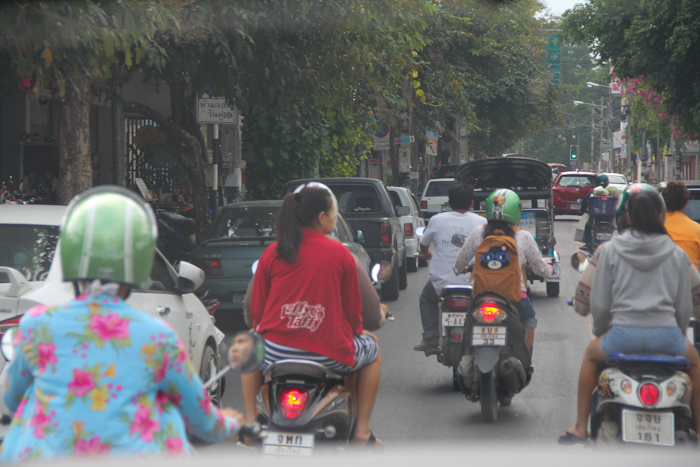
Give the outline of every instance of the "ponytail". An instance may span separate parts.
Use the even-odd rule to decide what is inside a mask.
[[[276,225],[277,252],[279,257],[289,262],[296,261],[300,245],[303,239],[302,229],[313,227],[320,213],[330,211],[336,204],[329,188],[311,187],[307,186],[302,189],[286,195],[277,216]]]

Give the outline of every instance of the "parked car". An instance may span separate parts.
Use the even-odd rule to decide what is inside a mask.
[[[399,187],[389,186],[387,189],[395,207],[405,206],[409,208],[409,213],[400,217],[404,230],[407,260],[407,272],[413,272],[417,271],[419,266],[427,266],[427,260],[419,258],[419,243],[420,237],[416,234],[418,227],[425,227],[425,222],[421,215],[415,195],[408,189],[404,187]]]
[[[386,188],[380,180],[369,178],[331,178],[292,180],[285,186],[284,195],[290,192],[300,185],[312,181],[322,182],[332,190],[338,200],[339,210],[345,217],[352,228],[363,232],[364,246],[373,263],[388,261],[392,266],[392,275],[381,286],[381,298],[388,301],[398,300],[399,292],[407,287],[407,265],[404,232],[399,216],[409,212],[407,207],[395,208]]]
[[[228,321],[233,320],[243,327],[243,299],[252,275],[251,266],[268,246],[275,241],[275,223],[282,200],[264,200],[233,203],[220,209],[208,236],[192,253],[192,263],[204,271],[205,275],[203,288],[209,291],[209,297],[220,300],[220,304],[216,312],[216,317]],[[361,244],[363,233],[353,231],[340,213],[334,233],[349,250],[355,254],[368,272],[371,266],[369,256]]]
[[[608,182],[609,182],[608,186],[613,186],[617,188],[617,189],[621,191],[628,186],[628,182],[625,176],[621,174],[615,173],[602,173],[598,175],[606,175],[608,178]]]
[[[63,281],[60,260],[59,226],[66,207],[46,205],[0,205],[0,335],[9,327],[17,324],[21,316],[29,309],[37,305],[49,305],[66,303],[75,297],[71,283]],[[193,292],[199,288],[205,278],[203,272],[187,262],[180,262],[178,273],[157,249],[151,273],[149,289],[133,289],[126,302],[133,307],[153,316],[160,316],[176,330],[194,366],[205,382],[219,370],[219,347],[225,335],[214,326],[213,320],[200,300]],[[211,390],[210,395],[215,403],[220,402],[224,386],[216,384]],[[4,359],[0,359],[0,370],[4,363]]]
[[[451,210],[448,203],[448,193],[450,188],[454,181],[454,178],[436,178],[428,181],[421,196],[420,207],[421,213],[424,219],[428,220],[437,213]]]
[[[596,174],[591,172],[568,171],[560,173],[554,181],[553,190],[553,197],[554,215],[567,214],[579,215],[581,206],[581,201],[586,195],[586,194],[594,189]]]
[[[690,193],[690,198],[688,204],[686,208],[683,212],[689,217],[696,222],[700,223],[700,181],[684,181],[684,183],[688,189]]]

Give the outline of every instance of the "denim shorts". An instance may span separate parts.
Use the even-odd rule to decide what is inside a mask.
[[[680,328],[676,327],[654,327],[650,328],[613,325],[601,339],[600,348],[606,356],[615,353],[639,353],[644,352],[659,353],[677,356],[683,356],[687,349],[687,341]]]
[[[520,320],[525,328],[536,328],[537,322],[535,311],[530,299],[528,297],[524,297],[519,301],[514,304],[520,315]]]

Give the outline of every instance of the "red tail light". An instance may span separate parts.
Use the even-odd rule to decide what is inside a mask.
[[[421,201],[420,206],[420,208],[421,210],[429,208],[428,207],[428,203],[426,199],[425,201]]]
[[[460,297],[452,297],[445,300],[445,306],[451,309],[464,309],[468,308],[470,303],[469,299]]]
[[[282,392],[280,401],[281,415],[288,420],[294,420],[300,416],[306,406],[308,398],[308,391],[301,389],[286,389]]]
[[[639,397],[643,404],[650,407],[655,405],[659,402],[660,392],[659,387],[654,384],[646,383],[641,385],[639,389]]]
[[[494,321],[498,315],[501,310],[494,302],[486,302],[479,308],[482,317],[485,321],[490,322]]]
[[[223,275],[220,259],[209,259],[205,258],[203,259],[193,259],[192,263],[203,271],[207,276],[212,275]]]
[[[391,246],[392,238],[391,224],[383,224],[382,223],[380,232],[381,240],[381,246]]]
[[[210,315],[214,315],[214,314],[220,305],[221,302],[218,300],[216,300],[206,306],[207,309]]]
[[[413,224],[411,223],[407,223],[405,224],[404,225],[404,233],[405,237],[413,237],[414,235],[414,231]]]

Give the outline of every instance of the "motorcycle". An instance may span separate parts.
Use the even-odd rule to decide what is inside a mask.
[[[448,285],[443,288],[440,307],[441,315],[439,331],[440,335],[437,349],[425,351],[426,355],[436,354],[438,362],[453,369],[453,384],[456,391],[460,390],[458,367],[462,358],[462,343],[464,335],[463,329],[469,307],[472,294],[472,287],[465,285]]]
[[[588,203],[589,207],[587,212],[582,215],[576,228],[574,240],[585,244],[585,248],[591,253],[595,251],[599,245],[607,241],[611,240],[616,229],[615,218],[615,210],[617,202],[617,198],[612,196],[591,196]]]
[[[261,425],[260,437],[262,444],[262,453],[266,456],[293,456],[306,457],[311,456],[316,449],[334,442],[345,446],[352,439],[357,415],[357,408],[349,390],[345,387],[344,377],[314,362],[295,359],[285,359],[272,364],[263,372],[265,380],[256,398],[258,421]],[[370,275],[375,285],[386,281],[391,275],[391,268],[388,263],[374,265]],[[230,368],[224,368],[208,384],[224,374]],[[249,335],[262,342],[262,338],[256,335]],[[393,321],[394,317],[388,314],[387,319]],[[257,266],[256,262],[253,266],[253,273]],[[260,344],[255,343],[254,347],[259,348]],[[231,357],[231,351],[227,354]]]
[[[525,342],[525,332],[517,311],[504,296],[494,292],[486,291],[472,297],[471,306],[466,314],[462,331],[461,358],[457,370],[457,381],[463,394],[471,402],[480,402],[483,419],[488,422],[496,421],[498,413],[498,406],[505,407],[510,405],[512,397],[528,385],[532,377],[531,354]]]
[[[697,442],[691,410],[692,382],[685,371],[689,365],[687,358],[656,354],[630,354],[616,353],[608,356],[600,374],[591,413],[591,437],[598,445],[616,445],[626,443],[665,446],[680,444],[692,445]],[[689,326],[688,339],[699,348],[700,322],[693,320]],[[588,258],[580,252],[572,256],[572,266],[582,272],[588,263]]]
[[[156,217],[158,225],[158,248],[171,263],[175,263],[179,261],[188,261],[191,257],[191,253],[195,247],[195,220],[191,219],[164,209],[156,209]]]

